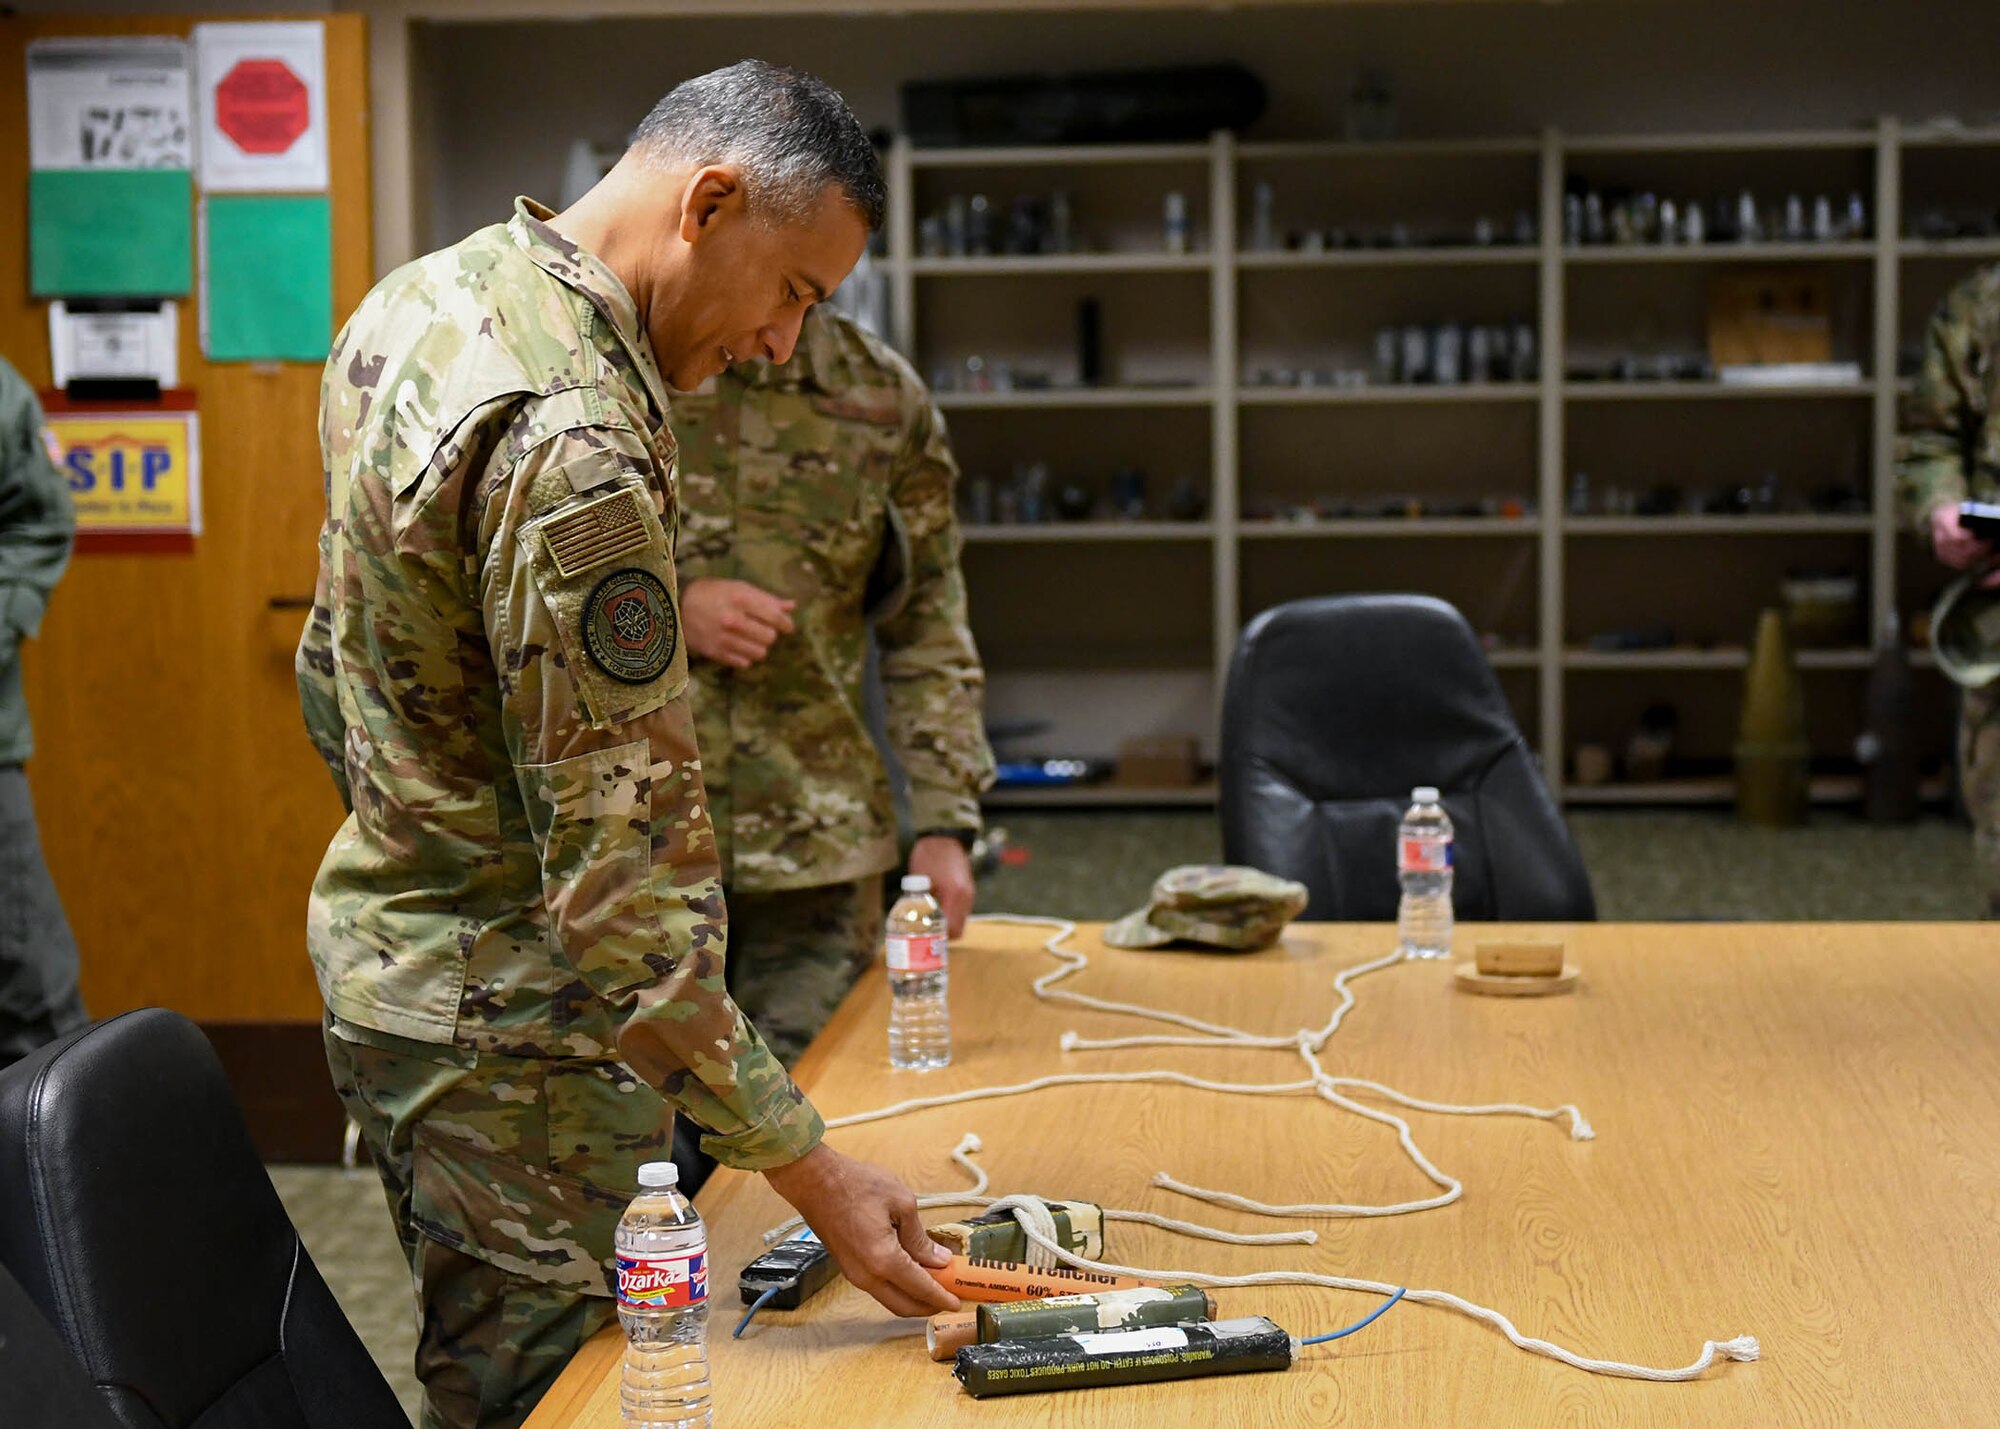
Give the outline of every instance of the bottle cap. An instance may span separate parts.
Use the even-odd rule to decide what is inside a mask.
[[[910,874],[903,877],[900,884],[901,890],[907,893],[927,893],[931,891],[931,879],[925,875]]]
[[[641,1188],[659,1189],[676,1187],[679,1179],[678,1166],[671,1161],[655,1161],[641,1164],[636,1177]]]
[[[1420,804],[1439,802],[1440,797],[1439,790],[1432,786],[1418,786],[1412,792],[1412,802]]]

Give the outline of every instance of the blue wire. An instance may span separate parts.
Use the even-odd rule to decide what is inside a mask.
[[[780,1287],[774,1286],[761,1294],[750,1306],[733,1331],[732,1338],[741,1339],[752,1319],[779,1291]]]
[[[1406,1294],[1406,1288],[1398,1288],[1395,1294],[1362,1319],[1344,1328],[1327,1334],[1300,1340],[1299,1345],[1313,1345],[1338,1339],[1353,1334],[1366,1327],[1383,1314]]]

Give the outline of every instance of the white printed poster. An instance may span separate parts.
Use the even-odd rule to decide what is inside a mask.
[[[99,307],[56,300],[50,307],[52,375],[55,387],[64,388],[77,379],[150,379],[164,389],[178,386],[178,306],[171,301],[144,307]]]
[[[193,28],[199,103],[199,179],[208,192],[281,191],[321,191],[328,187],[324,29],[319,21],[204,23]]]
[[[31,168],[42,170],[117,169],[189,169],[193,167],[192,101],[187,43],[170,37],[47,38],[30,43],[26,58]]]

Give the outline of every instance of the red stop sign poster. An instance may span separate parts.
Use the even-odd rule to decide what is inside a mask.
[[[215,107],[217,129],[245,153],[275,155],[284,153],[308,130],[310,119],[310,96],[304,81],[280,59],[254,58],[238,61],[216,86]]]
[[[318,21],[206,22],[193,27],[199,110],[197,153],[200,185],[205,192],[314,192],[328,186],[325,32]]]

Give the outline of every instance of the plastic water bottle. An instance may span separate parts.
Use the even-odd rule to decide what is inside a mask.
[[[705,1226],[696,1210],[678,1191],[678,1169],[670,1160],[644,1163],[638,1170],[639,1192],[622,1217],[615,1236],[619,1318],[628,1340],[620,1395],[623,1423],[648,1429],[709,1429],[712,1417],[706,1336],[708,1279]]]
[[[1440,801],[1438,789],[1423,785],[1412,792],[1412,804],[1404,816],[1398,833],[1398,865],[1401,888],[1399,912],[1399,946],[1407,957],[1431,959],[1450,956],[1454,923],[1452,899],[1454,828]]]
[[[931,894],[929,877],[912,874],[901,879],[902,893],[886,919],[886,958],[892,995],[889,1028],[889,1057],[892,1068],[926,1070],[948,1066],[951,1056],[951,1033],[948,1003],[948,946],[943,912]]]

